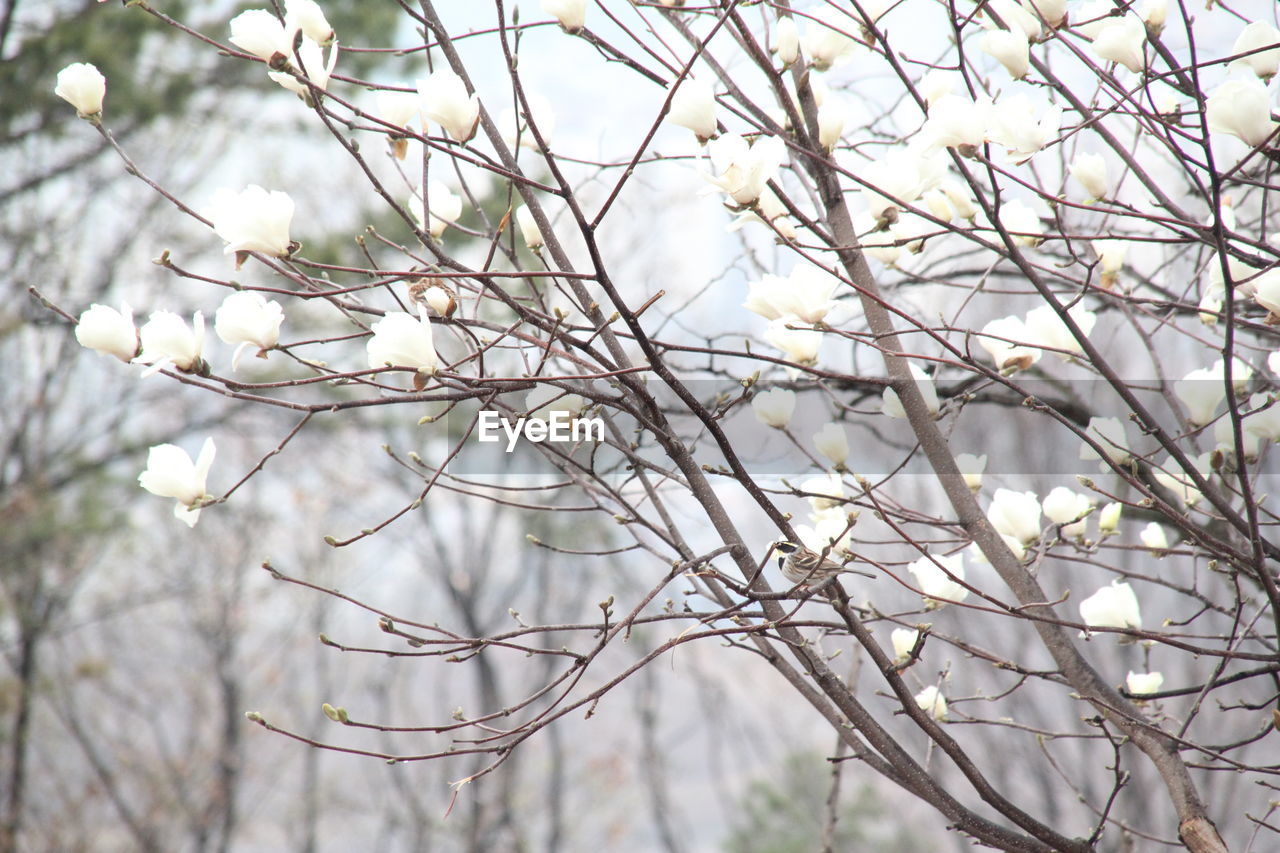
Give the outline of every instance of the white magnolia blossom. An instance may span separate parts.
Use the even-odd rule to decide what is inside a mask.
[[[1224,400],[1226,392],[1222,369],[1220,365],[1193,370],[1174,383],[1175,394],[1187,408],[1189,421],[1194,425],[1204,425],[1211,421],[1220,403]]]
[[[224,253],[257,252],[279,257],[288,256],[292,247],[289,230],[295,209],[293,200],[283,191],[268,191],[257,185],[250,185],[238,193],[225,188],[217,190],[204,215],[211,221],[214,232],[227,243]]]
[[[230,21],[230,42],[243,50],[259,58],[273,67],[281,67],[292,55],[294,29],[286,29],[285,25],[271,12],[264,10],[250,10],[240,13]]]
[[[1272,315],[1280,318],[1280,269],[1272,269],[1257,276],[1252,283],[1254,289],[1253,298],[1259,306],[1263,307]]]
[[[891,641],[896,661],[901,662],[908,660],[918,640],[920,633],[917,629],[903,628],[896,628],[891,631]]]
[[[1059,357],[1066,359],[1073,355],[1081,355],[1083,351],[1082,345],[1070,331],[1066,324],[1051,306],[1043,305],[1029,311],[1025,319],[1025,326],[1031,340],[1041,347],[1060,350]],[[1096,322],[1096,314],[1085,307],[1083,303],[1078,303],[1067,310],[1068,315],[1087,339]]]
[[[134,324],[132,309],[124,303],[119,311],[109,307],[94,303],[81,314],[75,329],[76,340],[83,346],[101,353],[114,356],[124,362],[129,362],[137,355],[139,348],[139,334]]]
[[[1256,21],[1245,26],[1236,40],[1231,50],[1231,54],[1242,54],[1268,47],[1272,48],[1243,56],[1231,64],[1246,67],[1258,77],[1267,82],[1275,76],[1280,65],[1280,30],[1265,21]]]
[[[842,506],[845,494],[843,481],[838,473],[830,472],[821,476],[807,479],[799,486],[799,491],[807,494],[812,510],[816,513],[821,513]]]
[[[1021,343],[1030,341],[1033,336],[1023,320],[1016,316],[1012,315],[990,321],[984,325],[976,339],[978,344],[990,355],[999,371],[1007,374],[1027,369],[1037,362],[1042,354],[1040,349]]]
[[[963,601],[969,595],[969,590],[959,582],[965,579],[964,558],[962,552],[947,556],[923,556],[909,564],[908,570],[913,576],[923,596],[926,609],[933,610],[950,603]]]
[[[421,98],[416,93],[393,91],[379,91],[376,95],[376,113],[379,118],[389,124],[408,129],[421,117]]]
[[[1001,205],[998,216],[1000,223],[1010,234],[1016,245],[1034,248],[1040,245],[1044,240],[1044,232],[1039,215],[1036,211],[1019,199],[1014,199]]]
[[[1076,4],[1070,14],[1072,28],[1083,37],[1092,42],[1106,25],[1113,22],[1112,14],[1116,12],[1117,8],[1113,0],[1086,0],[1086,2]]]
[[[1062,108],[1055,104],[1040,112],[1024,94],[1000,100],[988,113],[989,125],[987,135],[989,140],[1005,147],[1015,163],[1023,163],[1058,137],[1062,116]],[[1036,119],[1037,112],[1041,117]]]
[[[725,134],[708,144],[708,152],[712,163],[716,170],[716,175],[708,175],[707,179],[729,197],[736,206],[749,206],[758,200],[765,189],[768,182],[776,176],[785,155],[785,144],[777,137],[761,137],[750,143],[738,134]]]
[[[1092,507],[1092,502],[1088,496],[1064,487],[1055,487],[1044,499],[1042,506],[1045,517],[1056,524],[1060,525],[1062,539],[1077,539],[1084,536],[1086,527],[1086,516]]]
[[[1163,29],[1167,20],[1168,0],[1143,0],[1140,10],[1141,17],[1148,30],[1158,35]]]
[[[516,209],[515,218],[526,246],[531,249],[537,251],[545,244],[545,240],[532,213],[526,206],[522,205]]]
[[[769,224],[783,239],[794,240],[797,236],[797,231],[788,216],[788,211],[776,194],[766,186],[754,206],[738,211],[733,222],[727,226],[726,231],[736,231],[751,223]]]
[[[315,0],[286,0],[286,28],[290,34],[300,29],[306,37],[321,46],[327,46],[335,41],[336,33],[327,20],[322,9]]]
[[[1242,421],[1242,429],[1260,439],[1275,442],[1280,441],[1280,404],[1273,400],[1263,393],[1256,393],[1249,400],[1249,412]]]
[[[96,116],[102,112],[106,89],[106,79],[96,67],[89,63],[73,63],[60,70],[57,76],[54,93],[74,107],[81,118],[88,118]]]
[[[849,111],[842,98],[833,95],[826,97],[817,111],[817,117],[819,128],[819,142],[825,150],[830,151],[834,149],[839,142],[849,117]]]
[[[1145,65],[1143,49],[1146,38],[1146,27],[1143,21],[1135,15],[1130,14],[1106,24],[1093,39],[1093,50],[1102,59],[1120,64],[1135,73],[1141,73]]]
[[[1030,69],[1029,52],[1029,44],[1025,34],[1021,29],[1012,32],[1003,28],[984,33],[981,43],[981,49],[999,61],[1014,80],[1024,78]]]
[[[434,348],[431,324],[425,315],[417,317],[403,312],[388,312],[383,318],[369,326],[373,334],[366,344],[369,367],[380,368],[389,366],[414,368],[420,375],[433,375],[438,368],[438,357]]]
[[[984,454],[980,456],[963,452],[955,457],[955,462],[968,488],[974,492],[980,491],[988,460],[988,456]]]
[[[799,58],[800,50],[799,32],[794,17],[788,16],[779,19],[777,23],[775,49],[777,57],[783,68],[787,68]]]
[[[847,461],[849,453],[848,435],[845,429],[840,423],[830,422],[823,426],[821,430],[813,435],[813,442],[819,453],[837,467],[843,466]]]
[[[1235,440],[1234,425],[1229,417],[1223,417],[1216,420],[1213,427],[1213,434],[1217,449],[1230,456],[1229,463],[1234,464],[1235,460],[1237,444]],[[1262,439],[1256,432],[1250,430],[1247,422],[1242,422],[1241,441],[1240,448],[1247,462],[1255,461],[1261,449]]]
[[[1140,540],[1145,547],[1153,551],[1166,551],[1169,545],[1166,533],[1164,529],[1159,523],[1152,521],[1143,527],[1139,534]]]
[[[712,87],[704,81],[691,77],[686,77],[680,84],[671,98],[669,109],[665,117],[666,121],[692,131],[700,141],[706,142],[717,134],[717,104]]]
[[[1126,679],[1126,687],[1129,693],[1135,697],[1157,693],[1164,682],[1164,678],[1161,672],[1139,673],[1128,671]]]
[[[1122,464],[1131,457],[1130,443],[1125,422],[1113,417],[1096,417],[1091,417],[1086,429],[1086,434],[1098,444],[1102,451],[1102,456],[1088,443],[1082,442],[1079,454],[1081,460],[1101,459],[1106,458],[1117,464]],[[1108,471],[1108,466],[1102,462],[1099,470]]]
[[[928,685],[914,696],[914,700],[919,708],[929,714],[934,720],[941,721],[946,719],[948,711],[946,700],[941,692],[934,685]]]
[[[940,409],[940,402],[932,378],[920,367],[913,362],[909,362],[908,367],[923,398],[929,413],[936,416]],[[897,419],[906,419],[907,415],[896,392],[892,387],[886,387],[882,395],[882,401],[881,412],[889,417]]]
[[[1117,533],[1123,507],[1122,503],[1116,502],[1110,502],[1103,507],[1098,516],[1099,522],[1099,532],[1102,537],[1106,537]]]
[[[1106,199],[1110,195],[1108,173],[1106,161],[1102,154],[1083,152],[1076,156],[1069,167],[1070,174],[1085,190],[1090,201]]]
[[[851,544],[851,531],[857,519],[857,512],[846,512],[840,505],[828,509],[811,513],[810,518],[812,525],[796,525],[795,532],[801,543],[820,554],[825,550],[841,555],[848,552]]]
[[[208,498],[206,481],[216,453],[216,448],[212,438],[206,438],[197,459],[193,462],[189,454],[183,449],[172,444],[163,444],[151,447],[148,454],[147,468],[138,477],[139,484],[154,495],[176,499],[174,515],[192,528],[196,523],[200,512],[199,504]]]
[[[852,35],[860,29],[859,21],[834,7],[822,6],[807,18],[802,45],[811,65],[818,71],[828,70],[833,65],[846,61],[858,43]]]
[[[1096,239],[1091,242],[1098,256],[1101,273],[1101,284],[1106,288],[1111,288],[1116,283],[1119,273],[1123,268],[1129,245],[1129,241],[1120,239]]]
[[[585,25],[586,0],[541,0],[542,11],[556,18],[562,28],[568,33],[572,34],[581,31]]]
[[[1063,23],[1067,15],[1067,0],[1022,0],[1022,5],[1032,14],[1037,14],[1050,28],[1056,28]]]
[[[925,100],[927,109],[931,111],[934,106],[945,96],[954,92],[956,78],[954,74],[937,69],[932,69],[924,74],[916,86],[918,92]]]
[[[900,206],[912,204],[927,191],[940,185],[946,173],[946,157],[942,152],[932,153],[926,148],[916,149],[910,148],[905,150],[894,150],[883,158],[857,168],[866,184],[862,191],[872,217],[879,222],[886,224],[896,219],[896,211]]]
[[[431,178],[428,182],[428,201],[425,211],[422,201],[416,196],[411,197],[408,204],[411,214],[420,228],[426,225],[426,229],[432,238],[439,239],[445,230],[460,217],[463,209],[462,198],[441,181]],[[424,219],[430,220],[424,224]]]
[[[427,78],[418,80],[416,85],[421,99],[423,115],[443,128],[451,138],[460,143],[467,143],[474,136],[479,120],[479,100],[477,94],[468,94],[465,83],[453,70],[447,67],[440,67]]]
[[[1201,491],[1195,486],[1191,476],[1185,471],[1171,458],[1166,458],[1161,464],[1153,469],[1153,476],[1160,485],[1172,492],[1188,507],[1196,505],[1203,497]],[[1211,461],[1212,453],[1206,452],[1190,460],[1195,470],[1203,479],[1208,479],[1212,473]]]
[[[750,283],[747,300],[742,304],[749,310],[769,320],[790,316],[805,324],[813,324],[821,322],[835,305],[832,297],[840,281],[829,272],[806,261],[800,261],[787,278],[766,274],[761,281]]]
[[[823,337],[821,332],[805,329],[787,328],[797,322],[793,319],[784,317],[771,322],[764,335],[766,342],[784,353],[787,360],[803,366],[816,364]]]
[[[775,429],[785,429],[789,424],[794,412],[796,404],[796,396],[794,392],[781,388],[772,388],[754,396],[751,401],[751,405],[757,419],[762,423]]]
[[[509,148],[519,147],[534,151],[541,150],[533,132],[530,128],[527,114],[522,110],[518,116],[515,109],[507,108],[499,117],[498,124],[502,138]],[[532,118],[533,125],[545,145],[550,146],[556,125],[555,111],[548,99],[540,94],[528,91],[525,96]]]
[[[1100,627],[1141,629],[1141,619],[1139,603],[1130,584],[1114,579],[1109,586],[1104,586],[1079,604],[1079,610],[1083,622],[1090,627]]]
[[[1270,97],[1265,84],[1259,79],[1241,80],[1227,80],[1209,96],[1206,105],[1206,117],[1210,131],[1225,133],[1235,136],[1251,147],[1259,146],[1269,138],[1275,129],[1276,124],[1271,117]]]
[[[327,90],[328,83],[335,67],[339,52],[336,42],[329,47],[328,57],[326,62],[321,45],[309,37],[304,36],[296,52],[296,57],[301,66],[295,70],[304,75],[317,89]],[[268,76],[275,82],[296,94],[312,106],[312,94],[310,88],[293,74],[286,71],[269,71]]]
[[[283,309],[275,300],[268,301],[262,294],[255,291],[238,291],[228,295],[215,313],[214,331],[224,343],[237,346],[232,361],[232,370],[236,370],[242,354],[248,347],[255,347],[259,358],[267,358],[267,350],[276,346],[279,340],[280,328],[284,318]]]
[[[142,375],[152,375],[169,366],[188,372],[197,372],[203,367],[202,356],[205,329],[203,312],[195,312],[191,326],[178,314],[162,310],[153,312],[139,331],[141,350],[134,362],[151,366]]]
[[[989,122],[988,114],[992,107],[990,101],[984,98],[975,101],[969,98],[947,93],[940,96],[934,101],[929,103],[928,115],[921,131],[929,141],[930,150],[948,147],[957,149],[961,154],[972,156],[986,140]]]
[[[987,512],[987,518],[998,533],[1011,537],[1024,544],[1032,543],[1039,538],[1041,531],[1041,504],[1037,495],[1033,491],[1020,492],[1002,488],[996,490]]]

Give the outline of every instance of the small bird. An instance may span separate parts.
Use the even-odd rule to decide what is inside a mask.
[[[776,542],[773,547],[781,554],[778,559],[779,567],[787,580],[795,584],[814,585],[842,573],[851,573],[873,578],[873,574],[855,569],[845,568],[838,563],[817,553],[801,544],[784,540]]]

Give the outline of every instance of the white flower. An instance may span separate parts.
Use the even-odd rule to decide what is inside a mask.
[[[1038,122],[1035,117],[1037,111],[1030,100],[1024,95],[1001,100],[988,113],[989,126],[987,136],[991,141],[1004,146],[1015,163],[1025,162],[1057,137],[1062,119],[1062,107],[1053,104],[1045,109]]]
[[[950,556],[924,556],[912,562],[908,567],[908,571],[913,575],[924,598],[926,609],[933,610],[950,603],[963,601],[969,593],[968,589],[958,582],[964,580],[965,574],[963,553],[958,553]]]
[[[302,67],[296,70],[303,74],[317,89],[326,90],[337,60],[339,51],[336,42],[330,46],[328,58],[326,63],[320,44],[305,35],[297,49],[297,58]],[[292,73],[285,71],[269,71],[268,76],[280,85],[301,97],[309,106],[313,105],[311,90]]]
[[[1234,427],[1230,418],[1224,417],[1215,421],[1213,431],[1217,449],[1230,456],[1227,461],[1229,465],[1234,465],[1237,445],[1235,438]],[[1242,423],[1242,440],[1240,447],[1246,461],[1252,461],[1256,459],[1261,449],[1262,439],[1254,432],[1250,430],[1246,424]]]
[[[1084,517],[1092,507],[1092,503],[1087,495],[1081,494],[1064,487],[1057,487],[1050,491],[1042,503],[1044,515],[1051,521],[1061,526],[1061,536],[1065,539],[1074,539],[1082,537],[1085,533],[1086,521]]]
[[[1055,28],[1062,24],[1067,14],[1067,0],[1022,0],[1022,5],[1026,7],[1030,13],[1038,13],[1050,27]]]
[[[924,400],[928,412],[932,415],[937,415],[940,409],[940,405],[935,386],[930,376],[914,362],[909,362],[908,367]],[[881,412],[889,417],[897,419],[906,419],[907,415],[895,390],[890,387],[886,387],[882,395],[882,401]]]
[[[1081,344],[1071,332],[1066,324],[1050,305],[1043,305],[1029,311],[1025,319],[1025,326],[1030,339],[1040,346],[1064,351],[1058,354],[1065,360],[1072,355],[1081,355],[1083,351]],[[1096,322],[1096,314],[1086,309],[1082,303],[1078,303],[1068,310],[1068,314],[1086,338],[1090,334]]]
[[[921,131],[930,141],[930,151],[945,147],[955,148],[962,154],[973,155],[986,139],[988,121],[988,113],[991,109],[990,101],[983,99],[978,101],[951,94],[943,94],[930,104],[927,118]]]
[[[1280,270],[1270,270],[1258,276],[1253,282],[1254,289],[1253,298],[1257,303],[1271,314],[1280,317]]]
[[[463,80],[449,67],[440,67],[427,78],[417,81],[417,88],[421,98],[423,115],[444,128],[451,138],[461,143],[466,143],[474,136],[479,120],[479,100],[476,94],[468,94]]]
[[[807,19],[803,43],[804,51],[813,67],[819,71],[826,71],[833,65],[845,61],[856,46],[856,40],[848,34],[858,28],[859,23],[849,15],[834,8],[824,6],[813,13],[812,17]]]
[[[1130,441],[1127,435],[1126,424],[1116,417],[1091,417],[1085,433],[1099,445],[1104,456],[1117,464],[1121,464],[1130,458]],[[1104,458],[1087,443],[1082,443],[1079,453],[1080,460],[1100,459]],[[1100,470],[1107,470],[1106,464],[1100,464]]]
[[[788,211],[773,191],[765,187],[755,205],[751,208],[740,210],[732,223],[727,226],[726,231],[736,231],[753,222],[770,225],[782,238],[793,240],[798,236],[795,227],[787,216]]]
[[[1070,174],[1086,191],[1089,201],[1099,200],[1107,198],[1109,194],[1109,183],[1106,160],[1101,154],[1082,152],[1076,156],[1069,167]]]
[[[1260,439],[1271,441],[1280,441],[1280,405],[1261,393],[1256,393],[1250,399],[1250,410],[1242,422],[1242,427],[1244,431],[1256,436]]]
[[[729,196],[737,206],[749,206],[759,199],[769,180],[775,177],[785,155],[785,146],[781,139],[773,137],[758,138],[753,144],[748,144],[744,138],[735,134],[724,134],[709,144],[708,151],[712,163],[719,173],[715,176],[707,176],[708,180]]]
[[[814,444],[819,453],[825,457],[837,467],[844,465],[848,458],[849,448],[847,433],[843,426],[834,422],[829,422],[818,432],[814,434],[813,439]]]
[[[238,193],[224,188],[216,191],[212,201],[203,214],[211,221],[214,232],[227,243],[224,254],[256,251],[279,257],[287,256],[291,248],[289,229],[295,208],[292,199],[282,191],[268,191],[257,185],[250,185]]]
[[[777,56],[783,68],[787,68],[798,59],[800,49],[798,29],[794,17],[789,16],[780,18],[777,23],[775,48]]]
[[[1270,100],[1266,86],[1258,79],[1247,80],[1229,80],[1218,87],[1209,97],[1206,104],[1206,117],[1210,131],[1234,135],[1251,147],[1259,146],[1270,137],[1276,125],[1271,118]]]
[[[1158,35],[1164,28],[1167,18],[1167,0],[1144,0],[1140,10],[1142,19],[1145,23],[1148,30]]]
[[[981,43],[982,50],[996,59],[1003,65],[1013,79],[1022,79],[1029,72],[1029,45],[1025,34],[1021,29],[1015,32],[999,29],[984,33]]]
[[[785,429],[788,425],[794,412],[796,401],[796,395],[792,391],[780,388],[773,388],[753,396],[751,405],[757,419],[763,424],[778,429]]]
[[[1188,419],[1194,425],[1204,425],[1211,421],[1218,406],[1225,397],[1226,393],[1222,370],[1219,364],[1217,371],[1214,367],[1195,369],[1173,384],[1176,395],[1188,409]]]
[[[284,316],[280,304],[273,300],[268,302],[263,295],[254,291],[238,291],[228,295],[215,313],[215,332],[223,342],[237,346],[232,362],[233,371],[237,369],[240,358],[245,349],[250,346],[257,347],[259,358],[267,358],[266,351],[276,346]]]
[[[379,91],[376,95],[377,113],[378,117],[389,124],[408,129],[421,114],[421,97],[414,93],[393,91]]]
[[[770,323],[769,327],[764,334],[765,340],[771,345],[784,353],[788,361],[804,366],[816,364],[823,337],[821,332],[805,329],[788,329],[788,324],[797,324],[794,318],[783,317]]]
[[[1161,672],[1139,673],[1129,671],[1126,678],[1126,687],[1129,693],[1134,696],[1150,695],[1158,692],[1164,681],[1164,677]]]
[[[527,207],[522,205],[516,211],[516,220],[526,246],[531,249],[537,251],[544,245],[545,241],[542,234],[532,213]]]
[[[201,510],[197,505],[209,497],[206,492],[206,480],[215,456],[216,449],[212,438],[207,438],[204,442],[198,457],[194,463],[186,451],[172,444],[163,444],[151,447],[149,451],[147,467],[138,477],[139,484],[148,491],[158,496],[174,498],[177,502],[174,508],[174,515],[190,527],[194,526]]]
[[[1102,286],[1109,289],[1116,283],[1119,273],[1123,267],[1127,253],[1129,241],[1120,239],[1094,239],[1092,243],[1094,250],[1098,254]]]
[[[1021,31],[1026,41],[1038,41],[1042,33],[1042,26],[1037,16],[1015,0],[989,0],[987,7],[996,13],[1005,26],[1015,31]],[[992,16],[983,16],[981,24],[988,29],[992,29],[998,26]]]
[[[1148,523],[1139,533],[1140,539],[1145,547],[1154,551],[1163,551],[1168,549],[1168,540],[1164,528],[1158,523],[1153,521]]]
[[[1039,360],[1042,354],[1039,349],[1019,343],[1031,339],[1032,334],[1022,319],[1013,315],[993,320],[984,325],[977,339],[978,344],[991,356],[998,370],[1005,374],[1029,368]]]
[[[322,46],[328,45],[335,40],[336,35],[334,30],[327,20],[322,9],[315,0],[286,0],[286,29],[291,33],[301,29],[305,37]]]
[[[947,716],[947,704],[941,692],[934,686],[930,684],[913,697],[918,707],[931,715],[934,720],[941,721],[945,720]]]
[[[1132,15],[1126,15],[1120,20],[1107,23],[1093,39],[1093,50],[1102,59],[1118,63],[1135,73],[1141,73],[1145,65],[1143,48],[1146,38],[1146,28],[1142,20]]]
[[[1099,531],[1101,536],[1105,537],[1113,535],[1117,532],[1123,506],[1120,502],[1109,502],[1099,513]]]
[[[1001,205],[998,216],[999,222],[1011,235],[1013,242],[1017,245],[1034,248],[1040,245],[1044,240],[1040,217],[1034,210],[1019,199],[1014,199]]]
[[[819,141],[823,148],[829,152],[837,145],[843,132],[849,115],[848,110],[841,98],[833,95],[826,97],[817,111],[817,117],[819,128]]]
[[[1113,579],[1111,585],[1102,587],[1091,596],[1079,603],[1079,611],[1085,624],[1091,627],[1104,627],[1141,629],[1141,621],[1139,603],[1130,584]]]
[[[1041,530],[1041,504],[1036,494],[1032,491],[1018,492],[1002,488],[996,490],[986,516],[998,533],[1015,538],[1024,545],[1033,542],[1039,538]]]
[[[898,206],[912,203],[928,190],[938,186],[945,174],[945,154],[932,154],[926,149],[916,150],[894,150],[884,158],[869,164],[861,169],[862,177],[866,183],[862,192],[872,216],[883,225],[895,220]]]
[[[435,373],[438,365],[438,357],[434,349],[431,323],[424,317],[418,317],[402,312],[389,312],[380,320],[371,325],[372,336],[367,343],[368,364],[372,368],[391,366],[414,368],[420,375],[431,375]]]
[[[139,331],[141,352],[133,362],[152,366],[142,375],[149,376],[170,365],[182,371],[197,372],[202,366],[202,352],[204,337],[204,315],[198,311],[194,314],[192,327],[188,327],[186,321],[177,314],[164,310],[153,312]]]
[[[800,542],[810,549],[820,553],[828,549],[832,553],[847,552],[850,544],[850,532],[857,518],[857,512],[848,512],[838,506],[824,510],[812,512],[810,517],[815,525],[795,525],[795,532]]]
[[[73,63],[65,67],[58,73],[54,93],[74,107],[81,118],[88,118],[101,114],[106,91],[106,79],[94,65],[87,63]]]
[[[906,628],[896,628],[891,631],[891,641],[896,661],[900,662],[908,660],[918,640],[919,634],[918,630]]]
[[[972,454],[965,453],[955,456],[956,465],[964,479],[967,486],[971,491],[976,492],[980,490],[988,459],[986,454],[979,456]]]
[[[820,323],[835,305],[831,297],[840,281],[825,270],[803,260],[795,266],[787,280],[767,273],[759,282],[750,283],[748,297],[743,306],[767,319],[774,320],[790,315],[807,324]]]
[[[1157,483],[1174,493],[1186,506],[1195,506],[1204,496],[1194,484],[1191,476],[1169,457],[1153,470],[1153,475]],[[1212,454],[1207,452],[1190,460],[1194,468],[1206,480],[1213,472],[1210,463]]]
[[[1245,26],[1235,42],[1231,54],[1241,54],[1267,47],[1271,48],[1239,58],[1232,65],[1248,67],[1252,72],[1265,81],[1270,80],[1280,67],[1280,31],[1268,22],[1256,21]]]
[[[565,32],[573,34],[582,30],[585,22],[586,0],[542,0],[541,5],[544,12],[555,17]]]
[[[968,187],[954,180],[943,180],[940,188],[950,202],[957,217],[968,220],[972,220],[977,216],[979,209]]]
[[[691,130],[699,140],[705,142],[717,134],[717,106],[713,89],[704,81],[690,77],[686,77],[671,97],[670,106],[665,117],[666,121]]]
[[[462,212],[462,198],[450,190],[446,184],[431,178],[428,182],[428,203],[425,211],[421,200],[416,196],[411,197],[409,201],[410,211],[418,225],[422,227],[424,223],[424,212],[429,220],[427,230],[431,237],[439,239],[448,226],[456,222]]]
[[[75,331],[76,340],[84,347],[113,356],[127,363],[133,359],[139,348],[139,337],[132,318],[132,308],[123,303],[120,311],[95,303],[80,315]]]
[[[230,41],[239,48],[261,59],[272,67],[281,67],[292,55],[294,29],[286,30],[284,24],[271,13],[265,10],[251,10],[240,13],[230,21]]]
[[[925,101],[927,109],[931,110],[946,95],[953,93],[955,77],[953,74],[937,69],[933,69],[925,73],[917,85],[917,89],[920,95]]]
[[[529,125],[526,112],[522,111],[518,118],[515,109],[508,108],[500,115],[498,124],[501,134],[508,147],[515,148],[518,140],[520,147],[534,151],[540,150],[537,140]],[[545,145],[550,146],[556,124],[555,113],[551,103],[543,96],[537,93],[526,93],[526,99],[533,124]]]
[[[833,471],[822,476],[808,479],[800,485],[799,490],[810,495],[808,499],[814,512],[819,513],[839,507],[843,504],[844,492],[843,483],[839,475]]]

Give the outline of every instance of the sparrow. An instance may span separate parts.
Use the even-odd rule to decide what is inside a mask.
[[[774,543],[774,549],[780,553],[778,559],[779,567],[787,580],[795,584],[814,585],[842,573],[852,573],[871,578],[876,576],[864,571],[846,568],[838,563],[817,553],[801,544],[784,540]]]

